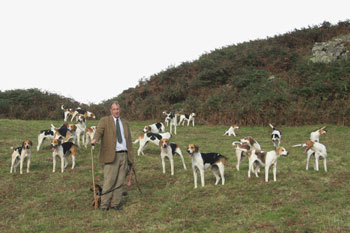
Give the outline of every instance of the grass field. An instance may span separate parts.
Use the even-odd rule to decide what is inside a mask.
[[[277,173],[277,182],[273,182],[271,171],[269,184],[264,182],[264,170],[258,179],[254,176],[247,178],[247,160],[242,161],[240,172],[235,169],[236,160],[231,142],[245,136],[254,136],[265,151],[273,149],[270,139],[271,128],[267,127],[240,127],[237,138],[222,136],[229,126],[212,126],[178,127],[178,133],[170,140],[179,144],[183,152],[188,170],[183,169],[179,157],[175,157],[175,175],[170,177],[170,167],[168,161],[165,176],[161,171],[160,149],[151,143],[145,150],[145,155],[136,157],[135,166],[143,196],[139,193],[135,185],[126,188],[128,195],[123,200],[124,210],[119,212],[94,210],[89,205],[94,196],[89,190],[92,183],[90,149],[79,148],[75,170],[68,169],[63,173],[52,173],[52,159],[49,143],[45,142],[40,151],[36,153],[37,135],[41,129],[48,129],[51,123],[57,126],[62,125],[61,121],[26,121],[1,119],[0,124],[0,188],[1,201],[0,216],[0,232],[350,232],[350,226],[350,156],[348,143],[350,140],[349,127],[328,125],[327,134],[321,136],[321,142],[328,147],[328,173],[324,172],[322,161],[319,172],[313,170],[312,163],[309,171],[305,171],[306,157],[302,148],[292,148],[291,145],[306,142],[311,131],[317,129],[320,125],[297,127],[279,127],[283,133],[282,145],[290,152],[289,157],[281,157],[278,162]],[[214,186],[215,177],[209,170],[205,174],[206,187],[194,189],[191,161],[184,148],[191,143],[199,144],[201,152],[218,152],[229,158],[225,171],[226,185]],[[30,173],[19,174],[19,166],[16,174],[10,174],[10,146],[19,146],[24,139],[30,139],[34,142]],[[97,183],[103,184],[102,164],[98,164],[97,147],[94,152],[95,160],[95,178]],[[137,135],[148,122],[131,122],[133,139]],[[96,125],[98,121],[89,121],[87,126]],[[138,145],[133,145],[136,154]]]

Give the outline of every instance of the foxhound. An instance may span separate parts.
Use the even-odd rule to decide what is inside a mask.
[[[174,128],[174,134],[176,135],[177,119],[177,114],[173,113],[170,112],[167,116],[166,119],[168,123],[169,121],[170,127],[170,133],[172,133],[172,128]]]
[[[307,158],[306,170],[308,170],[309,166],[309,161],[312,154],[316,155],[315,156],[315,159],[314,170],[319,171],[319,158],[322,157],[323,157],[324,163],[324,169],[326,173],[327,171],[327,161],[326,163],[327,157],[327,151],[326,146],[318,142],[308,141],[304,144],[299,144],[292,146],[295,147],[306,147],[305,151],[303,152],[307,153]],[[308,153],[311,149],[313,151],[310,153]]]
[[[279,147],[282,136],[282,135],[281,131],[277,129],[271,124],[268,125],[273,129],[273,131],[271,135],[271,139],[273,144],[275,148],[278,148]]]
[[[227,158],[222,155],[218,153],[203,153],[199,152],[199,146],[194,144],[189,144],[187,148],[187,151],[192,159],[192,167],[194,179],[194,188],[197,188],[197,170],[199,170],[201,178],[201,184],[203,188],[205,184],[204,175],[204,170],[211,168],[212,171],[216,178],[215,186],[216,185],[218,184],[220,180],[220,176],[221,176],[222,184],[223,186],[225,182],[224,173],[224,165]]]
[[[41,130],[39,134],[38,135],[38,141],[37,150],[38,152],[42,144],[46,139],[50,140],[54,139],[54,135],[56,131],[54,130],[48,129],[46,130]]]
[[[164,111],[163,110],[162,114],[165,115],[165,120],[164,121],[166,124],[167,127],[169,124],[169,120],[167,118],[168,114],[170,114],[170,112]]]
[[[68,159],[69,155],[72,155],[72,168],[70,169],[74,169],[75,165],[75,158],[77,154],[77,146],[71,142],[66,142],[62,143],[61,140],[57,139],[53,139],[51,144],[53,161],[53,172],[55,172],[56,164],[56,156],[59,156],[61,160],[61,172],[63,173],[65,168],[68,166]]]
[[[85,132],[85,148],[87,148],[88,143],[93,139],[96,132],[96,126],[92,126],[88,128],[87,128]]]
[[[75,124],[76,128],[75,133],[75,137],[73,139],[73,143],[75,143],[75,139],[77,140],[77,144],[79,148],[80,146],[80,138],[82,135],[82,142],[84,146],[85,144],[85,138],[86,126],[85,117],[83,115],[79,115],[78,118],[77,124]]]
[[[249,163],[248,177],[250,178],[250,175],[252,171],[255,173],[256,177],[258,177],[258,173],[256,169],[253,168],[253,164],[257,161],[263,166],[265,166],[265,182],[268,182],[269,170],[269,169],[273,164],[273,174],[275,183],[277,181],[276,177],[277,165],[277,161],[280,156],[288,156],[289,152],[283,147],[278,147],[277,149],[267,152],[267,153],[262,151],[256,150],[254,150],[248,151]]]
[[[310,137],[310,141],[317,142],[319,142],[320,136],[320,135],[325,134],[326,134],[326,126],[323,127],[315,131],[311,132]]]
[[[155,123],[150,125],[145,126],[143,130],[144,133],[161,133],[165,132],[165,128],[163,123],[161,122],[157,122],[159,123]]]
[[[236,169],[238,164],[238,169],[236,170],[239,170],[239,166],[242,160],[242,156],[246,155],[243,150],[239,154],[240,148],[246,148],[247,150],[248,146],[251,150],[261,150],[261,146],[260,145],[254,138],[250,136],[246,136],[238,141],[233,142],[232,145],[236,147],[235,148],[237,158],[237,162]],[[260,172],[260,170],[259,163],[255,163],[256,165],[256,167],[254,171],[259,172]],[[241,145],[241,147],[237,147],[236,145],[237,143]]]
[[[160,140],[164,138],[169,139],[171,138],[171,134],[167,132],[165,133],[156,134],[154,133],[149,133],[139,134],[138,138],[132,143],[134,144],[139,143],[139,148],[137,153],[139,157],[140,154],[144,155],[143,151],[146,147],[148,144],[148,142],[151,142],[156,145],[159,146],[159,144]]]
[[[230,126],[230,128],[225,132],[223,136],[227,136],[225,135],[229,136],[233,135],[235,138],[236,136],[235,130],[240,128],[239,127],[239,126],[235,124],[234,125]]]
[[[248,137],[245,137],[239,141],[240,143],[249,145],[252,149],[259,150],[261,150],[261,146],[260,145],[253,137],[250,136],[246,136]]]
[[[14,172],[12,171],[16,172],[16,168],[20,163],[20,174],[23,174],[23,167],[24,159],[27,158],[27,173],[29,173],[30,166],[31,160],[30,162],[31,154],[31,148],[33,144],[31,140],[26,140],[22,142],[22,146],[16,148],[12,147],[10,148],[13,150],[11,164],[10,173]]]
[[[69,116],[72,116],[74,112],[73,109],[69,108],[70,109],[65,109],[63,103],[61,106],[61,110],[63,110],[64,114],[64,121],[66,122],[68,120]]]
[[[161,148],[161,152],[160,154],[162,162],[163,174],[165,174],[165,157],[169,157],[168,158],[170,162],[171,170],[171,175],[174,175],[174,161],[173,157],[175,154],[176,153],[180,156],[184,169],[187,170],[181,150],[178,146],[177,144],[169,142],[169,139],[164,138],[160,140],[159,145]]]
[[[192,124],[194,128],[194,123],[196,114],[194,113],[190,113],[192,114],[184,114],[180,115],[180,119],[178,124],[181,125],[181,122],[183,126],[185,123],[186,120],[187,122],[187,126],[189,126],[191,120],[192,122]]]
[[[74,124],[68,124],[66,121],[60,128],[56,128],[52,123],[51,126],[51,130],[56,132],[54,134],[54,139],[60,139],[64,141],[64,142],[68,142],[71,138],[72,139],[74,140],[75,136],[75,132],[77,128],[78,127]]]
[[[238,172],[240,170],[239,168],[241,163],[243,159],[244,158],[248,156],[248,154],[249,153],[245,152],[250,150],[250,147],[247,143],[243,144],[239,142],[233,142],[232,145],[234,146],[235,150],[235,152],[237,160],[236,168]],[[245,150],[242,150],[243,149]]]
[[[81,109],[82,108],[79,108],[75,109],[75,111],[73,111],[71,120],[72,122],[75,117],[77,122],[78,118],[78,115],[82,115],[86,118],[85,119],[89,118],[96,119],[96,115],[93,113],[89,111]]]

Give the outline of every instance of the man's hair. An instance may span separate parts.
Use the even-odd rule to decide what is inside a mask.
[[[112,109],[112,105],[116,105],[120,107],[120,105],[118,101],[113,101],[110,106],[110,109]]]

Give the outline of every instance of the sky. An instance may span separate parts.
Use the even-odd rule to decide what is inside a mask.
[[[130,0],[126,1],[110,0],[93,1],[89,0],[1,0],[0,5],[0,91],[35,88],[68,97],[85,104],[97,104],[117,96],[130,87],[136,87],[140,79],[146,79],[172,66],[178,66],[183,62],[196,60],[203,54],[227,46],[257,39],[263,39],[310,26],[319,25],[326,20],[333,24],[349,19],[350,0],[296,0],[292,1],[274,0],[214,0],[210,1],[204,0]]]

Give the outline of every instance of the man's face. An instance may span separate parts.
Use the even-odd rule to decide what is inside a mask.
[[[116,118],[118,118],[120,116],[121,110],[120,106],[115,104],[114,103],[111,107],[110,111],[112,115]]]

